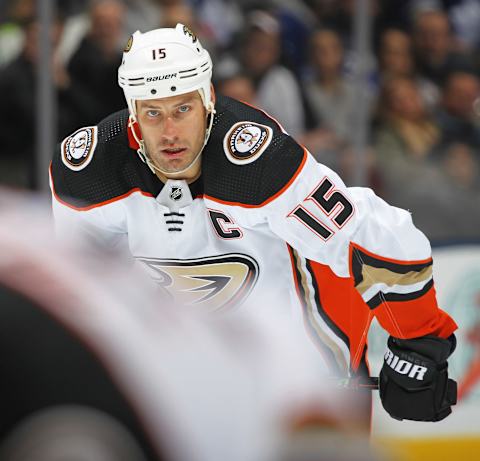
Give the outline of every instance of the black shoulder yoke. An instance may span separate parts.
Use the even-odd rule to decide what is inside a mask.
[[[75,171],[62,162],[62,146],[58,145],[52,161],[52,178],[55,194],[63,201],[75,207],[85,207],[102,203],[124,195],[136,188],[156,196],[160,191],[162,184],[137,155],[136,151],[130,148],[127,134],[128,110],[122,110],[107,117],[98,124],[96,148],[88,165],[79,171]]]
[[[270,199],[282,190],[295,175],[303,163],[306,154],[303,148],[288,135],[284,133],[278,123],[261,110],[227,97],[219,96],[217,99],[215,120],[210,139],[203,153],[203,167],[202,171],[205,195],[223,201],[258,206]],[[232,154],[230,146],[248,148],[247,142],[254,149],[260,145],[260,137],[266,133],[270,137],[265,148],[260,155],[250,155],[248,150],[237,158]],[[262,126],[270,129],[263,130]],[[252,139],[251,135],[258,136]],[[246,133],[247,137],[241,138]]]
[[[306,155],[304,149],[289,136],[283,132],[277,122],[260,110],[230,98],[218,96],[215,117],[211,135],[202,155],[202,177],[191,186],[193,195],[204,194],[218,200],[257,206],[272,198],[282,190],[301,168]],[[58,146],[52,161],[52,177],[55,195],[61,200],[74,207],[85,207],[97,205],[122,196],[135,189],[157,196],[164,185],[140,159],[134,150],[130,148],[127,131],[128,111],[123,110],[109,116],[98,124],[96,147],[88,164],[78,171],[62,162],[62,145]],[[239,147],[237,159],[229,153],[229,145]]]

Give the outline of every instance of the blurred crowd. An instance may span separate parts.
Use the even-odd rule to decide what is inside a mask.
[[[435,243],[480,241],[480,27],[480,0],[369,0],[371,26],[368,56],[361,57],[368,76],[364,85],[357,84],[359,57],[354,32],[355,0],[76,0],[57,1],[52,37],[53,53],[51,67],[58,101],[57,136],[58,141],[81,126],[94,125],[107,115],[126,106],[116,79],[123,47],[131,33],[159,27],[173,27],[178,22],[188,25],[199,37],[213,57],[215,90],[262,108],[274,117],[321,162],[335,169],[349,186],[355,186],[357,158],[358,104],[367,104],[367,146],[363,149],[367,185],[392,204],[411,210],[415,224]],[[35,0],[9,0],[0,7],[0,184],[21,188],[35,189],[35,70],[38,53],[38,23]]]

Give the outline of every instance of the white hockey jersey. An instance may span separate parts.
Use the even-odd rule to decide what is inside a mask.
[[[82,128],[63,141],[52,162],[51,179],[54,212],[60,234],[70,238],[78,227],[106,245],[127,250],[137,261],[143,263],[155,280],[181,302],[216,311],[225,311],[247,305],[266,317],[293,313],[292,322],[304,323],[332,371],[340,375],[364,370],[367,332],[373,315],[392,336],[407,338],[431,334],[447,337],[456,329],[455,321],[438,308],[433,284],[431,250],[427,239],[413,224],[409,212],[388,205],[367,188],[347,188],[335,172],[315,161],[311,155],[282,130],[278,123],[259,110],[228,98],[218,97],[212,133],[202,155],[202,176],[192,184],[170,180],[164,185],[139,158],[126,111],[114,114],[95,127]]]

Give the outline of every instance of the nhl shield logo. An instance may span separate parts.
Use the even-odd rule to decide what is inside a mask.
[[[97,143],[97,126],[85,127],[78,130],[63,141],[61,145],[62,161],[69,169],[76,171],[82,170],[84,168],[89,164],[92,159]]]
[[[253,162],[262,154],[271,142],[273,133],[270,127],[260,124],[252,122],[243,121],[237,123],[229,130],[224,139],[224,150],[228,158],[232,163],[239,164],[245,164]]]
[[[183,196],[183,192],[181,187],[176,186],[172,186],[171,189],[169,197],[174,201],[180,201]]]

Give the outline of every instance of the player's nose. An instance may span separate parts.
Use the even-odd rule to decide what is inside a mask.
[[[162,132],[162,140],[164,143],[171,144],[175,142],[178,138],[178,127],[176,121],[171,117],[167,117],[165,120]]]

